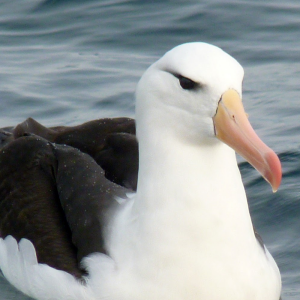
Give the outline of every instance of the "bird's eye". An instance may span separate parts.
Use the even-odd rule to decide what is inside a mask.
[[[191,90],[195,89],[198,85],[196,82],[192,81],[192,80],[180,75],[177,75],[179,76],[175,76],[179,79],[179,82],[182,88],[186,90]]]

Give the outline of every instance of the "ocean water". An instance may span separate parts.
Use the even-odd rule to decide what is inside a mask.
[[[269,186],[249,164],[238,158],[248,196],[253,222],[276,260],[281,271],[283,284],[283,300],[300,299],[300,105],[300,2],[296,0],[237,1],[207,0],[200,1],[134,0],[130,1],[122,0],[25,0],[0,1],[0,127],[18,124],[30,116],[45,125],[73,125],[96,118],[120,116],[134,117],[134,92],[137,81],[148,66],[172,47],[185,42],[204,41],[217,45],[233,56],[244,66],[245,72],[243,100],[252,125],[263,140],[280,155],[283,169],[283,180],[279,191],[273,195]],[[0,277],[0,300],[28,300]]]

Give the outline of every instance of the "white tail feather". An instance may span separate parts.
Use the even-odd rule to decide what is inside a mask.
[[[26,239],[22,239],[18,245],[17,241],[11,236],[9,236],[4,239],[0,239],[0,269],[7,280],[18,289],[25,294],[36,299],[41,300],[91,300],[95,299],[90,289],[82,284],[71,275],[66,272],[58,270],[43,264],[38,264],[34,247],[30,241]]]

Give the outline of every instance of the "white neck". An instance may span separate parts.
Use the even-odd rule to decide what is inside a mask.
[[[202,146],[194,144],[182,143],[177,139],[154,130],[158,134],[139,136],[140,160],[138,190],[132,206],[127,207],[119,217],[113,234],[114,240],[110,252],[119,269],[124,271],[124,278],[135,278],[133,282],[142,279],[153,283],[151,292],[157,289],[159,295],[148,299],[157,299],[162,297],[160,293],[163,286],[176,294],[183,293],[182,299],[206,299],[212,292],[215,286],[221,286],[221,290],[228,294],[230,299],[248,299],[237,296],[231,288],[245,269],[250,269],[253,264],[260,265],[260,257],[257,253],[263,253],[255,238],[244,190],[234,151],[221,142],[215,141]],[[243,276],[242,290],[247,286],[249,278]],[[207,287],[202,290],[200,282],[204,277]],[[250,280],[257,277],[260,270],[254,270]],[[196,293],[202,293],[203,297],[195,298]],[[222,299],[217,291],[215,299]],[[230,273],[227,283],[223,279]],[[263,256],[262,260],[266,263],[267,259]],[[159,283],[152,278],[158,279]]]
[[[246,198],[234,151],[224,144],[218,141],[212,141],[204,145],[183,143],[174,137],[163,135],[156,131],[157,135],[146,135],[139,137],[140,151],[140,159],[138,189],[133,211],[138,211],[141,217],[140,226],[150,227],[149,223],[153,217],[159,222],[157,215],[162,215],[162,221],[167,225],[184,228],[185,224],[195,217],[193,226],[202,238],[207,232],[212,233],[207,229],[213,226],[214,230],[218,229],[224,234],[234,228],[236,238],[247,233],[253,238],[253,231]]]
[[[140,161],[138,187],[135,198],[125,204],[116,216],[108,249],[115,263],[120,285],[126,289],[117,292],[123,294],[129,290],[136,294],[124,299],[144,299],[144,295],[151,295],[148,299],[214,299],[247,300],[253,299],[253,289],[261,296],[255,298],[261,300],[267,299],[277,300],[280,289],[280,277],[276,264],[267,257],[255,238],[245,193],[234,151],[216,139],[204,140],[199,144],[189,137],[181,135],[176,131],[153,122],[150,130],[145,130],[151,126],[144,128],[138,127],[139,157]],[[145,124],[140,119],[139,126]],[[276,297],[268,297],[272,293]]]

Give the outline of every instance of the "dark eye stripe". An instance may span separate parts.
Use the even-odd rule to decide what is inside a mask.
[[[179,80],[180,84],[182,88],[187,90],[191,90],[195,88],[197,84],[193,81],[185,77],[180,77]]]
[[[175,77],[177,77],[182,88],[186,90],[192,90],[200,86],[199,85],[199,84],[190,79],[185,77],[181,75],[178,75],[174,74]]]

